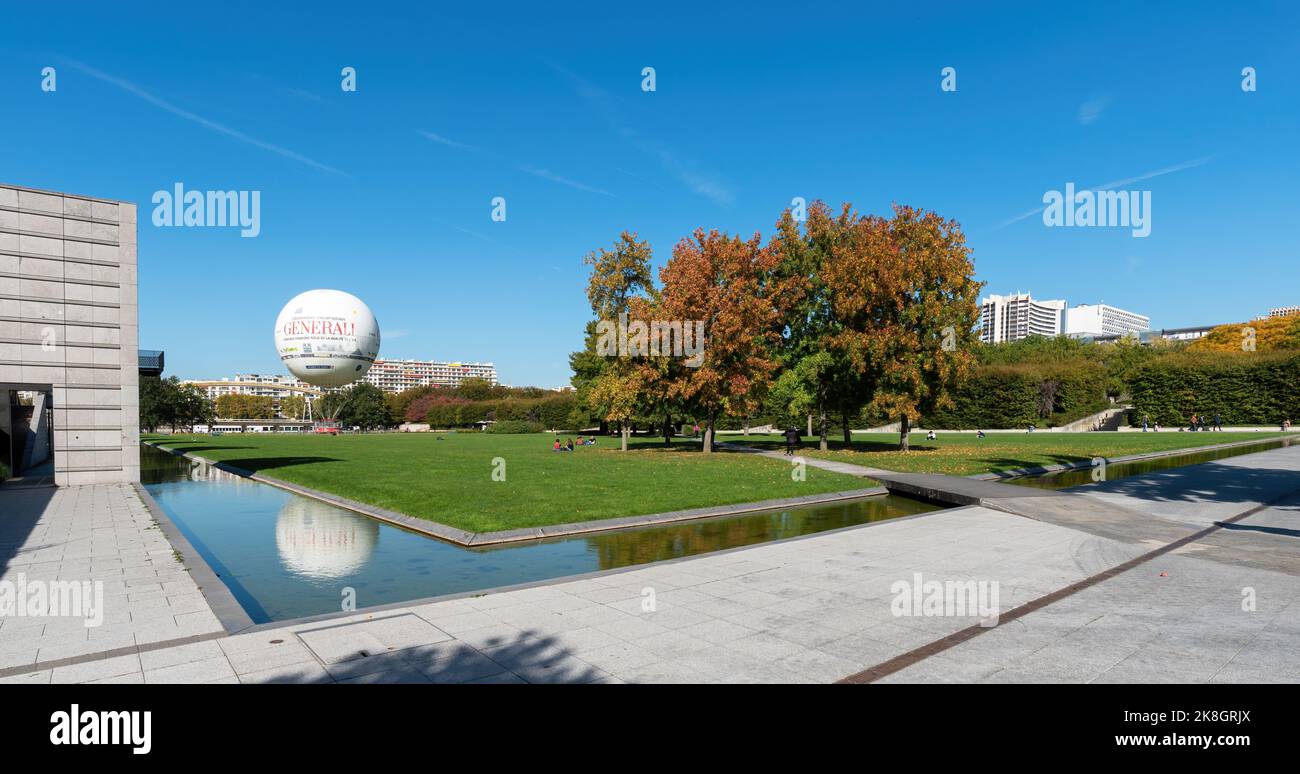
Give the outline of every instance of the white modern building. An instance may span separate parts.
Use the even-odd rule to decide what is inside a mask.
[[[1150,317],[1102,303],[1079,305],[1066,309],[1063,334],[1076,338],[1110,336],[1123,336],[1145,332],[1150,329]]]
[[[287,375],[237,374],[233,377],[216,380],[185,380],[184,383],[193,385],[203,390],[207,398],[215,404],[218,398],[224,395],[248,395],[271,398],[277,416],[280,416],[280,400],[295,395],[303,397],[310,403],[326,392],[332,391],[337,388],[318,388]]]
[[[0,461],[19,477],[65,485],[139,481],[139,365],[137,311],[137,211],[135,203],[0,184]]]
[[[990,295],[981,301],[980,339],[989,344],[1015,341],[1032,335],[1055,336],[1062,334],[1066,300],[1038,300],[1033,298],[1029,292],[1009,295]]]
[[[494,364],[407,360],[377,360],[362,381],[375,385],[385,392],[394,393],[419,386],[457,386],[466,378],[481,378],[492,384],[498,383]],[[301,395],[310,402],[325,394],[342,388],[321,388],[310,385],[290,375],[243,374],[238,372],[234,377],[224,377],[218,380],[186,380],[204,391],[209,400],[215,402],[221,395],[248,395],[272,398],[278,415],[279,401],[292,395]]]
[[[364,378],[366,382],[373,384],[386,392],[393,393],[416,387],[427,386],[457,386],[464,380],[470,378],[483,379],[493,385],[497,384],[497,373],[493,363],[450,362],[415,360],[389,360],[377,359]]]
[[[1273,318],[1295,316],[1300,315],[1300,306],[1284,306],[1269,310],[1268,317]]]

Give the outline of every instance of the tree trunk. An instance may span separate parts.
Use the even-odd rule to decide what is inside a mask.
[[[907,415],[903,415],[900,425],[900,438],[899,449],[904,452],[909,451],[910,419]]]
[[[662,429],[665,445],[671,445],[672,441],[673,429],[672,419],[671,415],[665,415],[665,417]]]
[[[828,451],[827,428],[827,417],[824,405],[819,403],[818,413],[819,419],[818,427],[819,441],[819,450],[824,451]]]
[[[813,418],[811,413],[807,417],[807,431],[806,435],[811,437],[814,433],[813,432]]]
[[[847,448],[852,448],[852,439],[849,416],[847,411],[843,411],[843,433],[844,443]]]
[[[713,453],[715,415],[711,412],[708,416],[703,443],[703,453]]]
[[[747,416],[744,418],[743,433],[744,437],[749,435],[749,419]]]
[[[621,451],[628,451],[629,431],[630,426],[628,422],[621,422]]]

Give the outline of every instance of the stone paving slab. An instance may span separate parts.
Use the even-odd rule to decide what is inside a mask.
[[[978,637],[885,678],[882,682],[1271,682],[1298,683],[1300,677],[1300,576],[1208,561],[1191,554],[1170,554]],[[1242,609],[1247,590],[1254,596],[1254,609]]]
[[[52,617],[6,616],[0,619],[0,670],[75,658],[106,651],[137,648],[151,643],[225,632],[221,624],[205,602],[201,590],[137,492],[130,484],[108,484],[74,487],[7,490],[0,492],[0,581],[48,584],[55,581],[103,583],[103,620],[101,626],[87,627],[82,616]],[[78,673],[69,667],[64,673]]]

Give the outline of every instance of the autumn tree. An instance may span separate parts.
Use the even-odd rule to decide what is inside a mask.
[[[908,450],[911,424],[923,414],[953,405],[949,390],[972,369],[980,284],[973,279],[974,270],[960,225],[933,213],[896,205],[891,220],[870,216],[857,219],[827,261],[826,282],[835,289],[833,307],[844,328],[831,341],[848,356],[863,383],[872,389],[871,407],[901,420],[899,449]]]
[[[705,419],[704,453],[712,452],[716,421],[723,413],[742,414],[758,407],[778,364],[774,351],[778,342],[783,310],[774,305],[786,297],[784,284],[774,282],[775,254],[761,245],[758,234],[748,240],[718,232],[698,229],[691,238],[682,239],[674,248],[673,256],[660,272],[663,315],[668,319],[685,323],[703,321],[703,356],[697,367],[685,368],[673,382],[671,392]]]
[[[626,326],[634,299],[653,297],[655,291],[651,267],[652,251],[648,242],[637,239],[635,233],[623,232],[611,249],[602,248],[587,255],[583,262],[593,268],[586,293],[595,319],[587,326],[583,350],[572,354],[569,360],[575,374],[572,381],[577,393],[578,405],[606,422],[618,423],[621,433],[621,449],[627,450],[631,422],[639,410],[643,382],[642,363],[635,362],[629,353],[615,343],[614,351],[610,352],[605,338],[611,325],[620,331],[619,320]]]
[[[1247,323],[1236,323],[1217,326],[1204,336],[1189,345],[1188,350],[1226,353],[1248,351],[1268,352],[1284,350],[1300,350],[1300,316],[1291,316],[1260,318]]]

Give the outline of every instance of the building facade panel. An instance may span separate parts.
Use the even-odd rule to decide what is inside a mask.
[[[0,383],[5,415],[0,424],[9,445],[5,456],[12,457],[13,432],[9,406],[11,393],[47,395],[52,428],[54,481],[59,485],[139,481],[138,375],[137,360],[136,209],[134,204],[0,184],[0,347]]]

